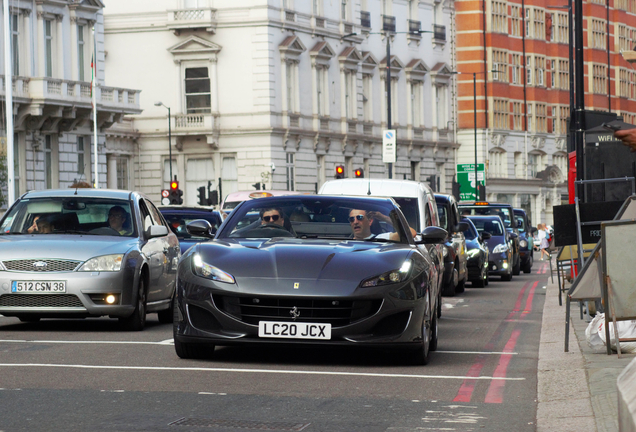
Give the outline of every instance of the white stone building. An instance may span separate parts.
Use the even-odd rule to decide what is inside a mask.
[[[69,187],[77,179],[93,183],[93,124],[91,92],[91,59],[96,46],[97,82],[98,171],[100,187],[133,188],[131,158],[136,153],[134,142],[135,135],[127,126],[129,122],[117,125],[127,115],[140,113],[138,90],[106,86],[104,63],[102,2],[98,0],[10,0],[10,29],[12,48],[12,64],[15,167],[15,187],[16,197],[28,190]],[[5,113],[5,78],[2,74],[0,93],[2,104],[1,135],[6,136]],[[4,73],[4,28],[0,35],[0,68]],[[0,9],[0,29],[4,20]],[[118,79],[117,83],[126,83],[125,79]]]
[[[391,29],[392,123],[398,138],[398,159],[393,168],[393,177],[426,181],[432,175],[441,191],[450,192],[455,170],[455,123],[452,61],[453,1],[433,0],[107,0],[104,12],[107,74],[143,91],[142,114],[132,116],[140,149],[139,189],[156,199],[169,182],[171,170],[178,177],[186,204],[198,203],[197,188],[210,184],[215,188],[221,186],[223,196],[234,190],[252,189],[253,183],[262,182],[269,188],[312,192],[334,175],[336,165],[345,165],[347,177],[352,177],[354,169],[363,168],[365,176],[387,177],[388,171],[381,158],[381,131],[387,126],[386,87],[386,28]],[[420,29],[431,33],[408,33]]]

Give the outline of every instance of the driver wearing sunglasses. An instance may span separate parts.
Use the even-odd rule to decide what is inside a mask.
[[[274,224],[279,225],[284,229],[284,214],[282,209],[276,208],[272,208],[268,209],[262,209],[260,213],[261,221],[261,225]]]
[[[373,223],[379,223],[380,220],[392,224],[390,217],[378,212],[355,209],[352,209],[349,214],[348,220],[351,226],[353,233],[353,238],[356,240],[366,240],[375,238],[380,239],[386,239],[395,241],[399,241],[401,236],[396,232],[388,232],[376,235],[371,232],[371,227]],[[414,229],[409,227],[412,235],[417,235]]]

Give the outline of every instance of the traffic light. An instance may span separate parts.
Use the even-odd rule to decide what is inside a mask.
[[[359,168],[354,171],[354,177],[357,178],[363,178],[364,176],[364,172],[362,168]]]
[[[343,165],[339,165],[335,167],[335,178],[338,179],[343,179],[344,177],[344,172],[345,170]]]
[[[162,205],[169,205],[170,203],[170,191],[169,189],[165,189],[161,191],[161,201]]]
[[[174,205],[177,204],[182,204],[183,202],[183,198],[182,200],[183,193],[179,188],[179,183],[177,180],[173,180],[170,184],[170,204]]]
[[[208,203],[208,199],[206,195],[206,186],[202,186],[198,188],[198,195],[199,205],[205,206],[209,205]]]

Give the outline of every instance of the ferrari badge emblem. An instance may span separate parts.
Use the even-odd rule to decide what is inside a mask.
[[[297,282],[295,283],[294,284],[294,289],[299,289],[299,283]]]

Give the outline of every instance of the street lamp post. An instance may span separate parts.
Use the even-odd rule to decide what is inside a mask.
[[[153,105],[158,106],[162,106],[168,110],[168,128],[169,150],[169,174],[170,174],[169,178],[170,182],[173,181],[172,165],[171,144],[171,114],[170,107],[167,106],[160,101],[158,101]]]
[[[387,104],[387,129],[392,129],[391,88],[391,64],[390,41],[391,34],[411,34],[434,33],[434,31],[421,30],[405,32],[388,31],[388,30],[383,33],[377,32],[371,32],[366,34],[384,34],[386,38],[386,56],[387,66],[386,64],[387,72],[386,82]],[[392,179],[393,175],[392,174],[392,163],[388,163],[388,178]],[[358,34],[354,32],[343,36],[342,39],[351,36],[355,36]]]

